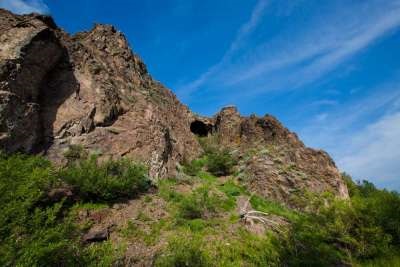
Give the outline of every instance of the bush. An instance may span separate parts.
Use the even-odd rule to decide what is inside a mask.
[[[223,150],[221,151],[217,150],[213,150],[215,151],[210,151],[207,155],[207,170],[214,175],[219,176],[224,176],[232,174],[233,168],[236,164],[237,163],[228,150]]]
[[[147,169],[142,165],[136,164],[126,159],[112,160],[100,163],[95,156],[91,156],[90,158],[79,162],[60,171],[60,177],[69,184],[77,187],[82,198],[86,201],[113,201],[124,198],[133,197],[140,193],[145,191],[149,188],[150,182],[147,175]]]
[[[204,237],[204,236],[197,234],[184,233],[173,237],[169,242],[165,251],[156,258],[155,266],[247,266],[279,266],[280,260],[280,248],[275,244],[274,239],[267,236],[259,237],[244,230],[239,229],[238,236],[223,236],[223,240],[216,239],[211,236]]]
[[[191,220],[193,219],[206,218],[213,214],[220,208],[223,201],[206,187],[201,187],[196,190],[188,196],[184,196],[181,200],[179,204],[179,216],[182,218]]]
[[[209,255],[207,255],[203,248],[202,244],[202,240],[199,236],[187,235],[183,236],[178,236],[174,237],[169,241],[168,246],[165,252],[157,256],[155,263],[155,266],[164,267],[203,267],[214,266],[210,260]]]
[[[50,162],[40,157],[20,155],[7,156],[0,154],[0,266],[54,266],[59,263],[63,265],[73,265],[76,259],[77,249],[71,243],[75,244],[75,227],[67,220],[63,222],[63,202],[53,204],[44,202],[47,192],[59,182],[55,177]]]
[[[184,163],[183,168],[184,172],[189,175],[192,176],[196,176],[202,169],[205,165],[206,164],[206,160],[203,158],[199,158],[201,159],[195,159],[188,163]]]
[[[73,210],[62,200],[55,203],[48,201],[47,193],[52,189],[61,185],[62,181],[58,179],[58,172],[52,166],[50,162],[39,156],[15,155],[7,156],[1,153],[0,155],[0,266],[111,266],[119,253],[108,242],[101,244],[94,244],[86,247],[82,245],[79,239],[82,234],[78,226],[74,223]]]
[[[391,246],[394,245],[390,231],[385,229],[384,224],[380,223],[380,210],[387,208],[385,207],[370,205],[370,197],[362,199],[359,198],[359,194],[352,196],[351,201],[335,199],[332,195],[328,194],[324,196],[317,196],[315,200],[310,199],[311,207],[310,212],[297,217],[293,222],[292,229],[289,235],[286,246],[288,255],[284,258],[288,259],[289,265],[298,266],[331,266],[344,263],[351,264],[353,259],[364,260],[375,258],[386,254],[391,251]],[[386,207],[390,210],[394,207]],[[362,190],[361,187],[356,190]]]

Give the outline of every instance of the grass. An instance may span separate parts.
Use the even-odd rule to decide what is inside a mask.
[[[295,211],[285,207],[277,202],[271,201],[268,200],[256,195],[253,195],[250,200],[250,202],[253,208],[260,211],[281,216],[289,220],[290,221],[294,221],[298,216],[296,212]]]
[[[178,179],[165,179],[158,182],[158,191],[140,198],[140,203],[150,208],[138,212],[134,220],[128,220],[123,228],[118,229],[118,244],[111,241],[87,245],[80,241],[82,235],[93,223],[90,219],[79,222],[79,211],[110,209],[110,204],[122,199],[133,198],[145,192],[148,186],[146,170],[143,166],[124,160],[99,163],[92,157],[77,160],[79,149],[70,154],[71,163],[62,170],[53,167],[51,163],[41,157],[0,154],[0,233],[0,266],[109,266],[118,265],[128,243],[136,243],[156,251],[155,266],[327,266],[351,263],[355,266],[400,266],[400,255],[390,251],[398,249],[400,241],[399,215],[400,199],[398,193],[379,190],[369,183],[359,184],[349,184],[351,199],[347,201],[337,200],[330,194],[316,195],[307,200],[308,210],[304,212],[296,212],[258,195],[254,195],[241,185],[236,176],[218,177],[206,170],[205,157],[194,163],[195,175],[188,178],[193,182],[189,185]],[[240,222],[239,213],[235,210],[237,198],[251,196],[250,201],[253,209],[287,218],[291,225],[284,234],[277,235],[270,231],[256,235]],[[49,200],[48,191],[67,184],[73,185],[81,200]],[[155,218],[148,211],[157,208],[166,209]],[[165,201],[159,208],[155,204]],[[196,166],[202,166],[199,171]]]
[[[207,235],[186,231],[173,236],[169,239],[167,248],[157,256],[155,266],[239,266],[279,266],[279,249],[274,242],[274,239],[268,236],[262,237],[258,237],[242,229],[231,235],[225,233],[214,235]]]
[[[150,181],[147,176],[147,169],[142,165],[134,163],[126,159],[116,160],[110,160],[106,162],[100,163],[95,156],[93,156],[88,158],[61,170],[59,174],[62,180],[63,180],[69,184],[79,188],[79,193],[81,198],[86,201],[91,201],[110,202],[134,197],[148,189],[150,185]]]
[[[0,153],[0,207],[0,266],[110,266],[121,256],[124,246],[105,242],[97,244],[84,245],[80,239],[84,232],[90,226],[90,222],[77,222],[79,210],[101,210],[109,207],[105,201],[123,196],[131,196],[146,188],[148,178],[144,174],[145,168],[126,161],[116,161],[97,164],[93,158],[80,161],[76,160],[82,152],[78,147],[68,155],[71,160],[70,164],[62,170],[53,167],[51,163],[40,156],[17,155],[7,155]],[[75,200],[55,200],[48,197],[48,193],[53,189],[64,185],[69,182],[81,194],[80,203]]]
[[[400,267],[400,255],[397,251],[397,253],[393,253],[379,258],[367,261],[355,263],[354,265],[357,267]]]
[[[130,239],[137,239],[142,241],[148,246],[153,246],[159,242],[162,231],[165,231],[169,224],[166,220],[162,219],[156,222],[150,222],[145,226],[141,224],[138,224],[133,221],[129,221],[126,227],[120,230],[121,235],[129,240]]]

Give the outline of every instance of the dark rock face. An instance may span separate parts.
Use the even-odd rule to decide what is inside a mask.
[[[137,55],[132,53],[124,36],[111,26],[97,25],[90,31],[71,36],[58,29],[50,17],[35,15],[18,16],[4,10],[0,11],[0,147],[11,152],[19,151],[44,154],[54,161],[61,163],[65,160],[63,154],[70,144],[82,145],[85,149],[94,151],[105,158],[126,156],[147,163],[150,168],[150,175],[155,178],[174,175],[177,162],[197,156],[202,151],[190,129],[193,116],[186,106],[182,105],[170,91],[151,78],[144,64]]]
[[[347,189],[333,161],[325,152],[306,148],[296,135],[285,128],[274,118],[268,115],[261,118],[254,116],[242,117],[235,107],[225,107],[213,118],[197,117],[185,106],[180,103],[172,92],[151,77],[141,59],[131,51],[125,37],[112,26],[97,25],[90,31],[70,36],[57,27],[51,18],[35,14],[18,16],[0,8],[0,148],[10,152],[21,151],[31,153],[42,153],[55,162],[63,164],[65,160],[63,154],[70,145],[80,145],[104,158],[128,157],[145,163],[149,166],[150,176],[156,179],[175,175],[177,163],[197,157],[202,151],[196,136],[216,135],[220,146],[228,147],[238,152],[243,181],[254,191],[277,200],[287,201],[296,191],[307,190],[318,192],[329,190],[342,197],[348,197]]]
[[[92,229],[82,237],[83,242],[88,243],[106,241],[109,237],[109,230],[106,228],[100,228],[98,229]]]
[[[27,18],[19,19],[9,13],[2,11],[1,13],[0,42],[1,46],[0,55],[0,92],[1,96],[0,113],[0,128],[1,132],[0,145],[8,151],[25,151],[32,152],[39,141],[41,137],[40,112],[39,98],[41,97],[41,86],[47,74],[57,63],[60,59],[63,53],[63,48],[52,31],[44,23],[39,20],[34,19],[28,20]]]

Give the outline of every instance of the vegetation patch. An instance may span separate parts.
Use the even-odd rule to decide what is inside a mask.
[[[192,185],[182,184],[176,179],[166,179],[159,181],[157,195],[146,195],[140,203],[154,209],[159,197],[165,200],[169,215],[156,218],[144,210],[128,220],[119,231],[118,245],[111,240],[99,243],[84,244],[80,238],[95,223],[88,220],[78,220],[80,211],[85,210],[92,212],[110,208],[109,204],[122,199],[132,198],[146,191],[149,185],[146,167],[125,160],[100,162],[93,156],[73,161],[64,168],[59,169],[43,158],[36,156],[0,154],[0,236],[0,266],[110,266],[119,265],[127,242],[133,242],[157,251],[154,261],[156,266],[335,266],[340,265],[363,266],[399,266],[400,230],[400,197],[398,193],[377,189],[369,182],[355,183],[345,174],[351,199],[341,200],[328,193],[318,195],[305,193],[297,211],[249,192],[234,176],[219,178],[207,171],[209,155],[202,158],[202,167],[194,177]],[[248,226],[241,223],[240,216],[236,210],[236,200],[242,196],[248,197],[253,209],[275,216],[284,217],[289,224],[279,235],[271,231],[256,233],[250,232]],[[73,187],[80,197],[72,200],[49,198],[49,191],[65,186]]]
[[[48,200],[47,194],[51,189],[61,185],[62,181],[58,177],[58,171],[52,167],[50,162],[38,156],[15,155],[7,156],[0,153],[0,266],[110,266],[109,262],[114,262],[119,256],[121,251],[107,243],[85,246],[80,242],[80,227],[74,223],[74,213],[63,199],[55,203]]]
[[[60,171],[60,177],[69,184],[79,189],[79,193],[81,198],[86,201],[115,201],[121,199],[133,198],[142,192],[144,192],[149,188],[150,184],[147,174],[147,169],[142,165],[133,163],[127,159],[111,160],[100,163],[94,155],[86,159],[78,162]]]

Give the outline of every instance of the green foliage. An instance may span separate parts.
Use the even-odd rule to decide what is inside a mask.
[[[60,177],[69,184],[77,187],[83,200],[88,201],[113,201],[130,197],[134,197],[148,189],[150,184],[149,180],[147,176],[147,171],[145,167],[141,165],[133,163],[127,159],[111,160],[100,163],[95,156],[91,156],[90,158],[83,160],[60,171]]]
[[[106,241],[101,243],[95,243],[91,244],[84,248],[82,252],[83,256],[81,262],[76,266],[86,266],[90,267],[107,266],[120,266],[116,264],[117,260],[122,255],[124,246],[116,247],[109,241]],[[60,266],[59,264],[54,266]],[[69,264],[65,266],[70,266]]]
[[[0,266],[18,265],[27,266],[31,265],[52,266],[61,263],[68,265],[74,264],[76,257],[72,256],[77,253],[77,248],[69,243],[74,239],[75,228],[68,220],[62,221],[64,203],[45,203],[46,192],[59,182],[54,176],[54,171],[48,161],[40,157],[36,157],[20,155],[7,156],[0,154]]]
[[[136,223],[132,221],[128,221],[128,223],[126,227],[122,229],[121,230],[121,234],[125,237],[129,239],[138,239],[142,241],[147,245],[155,245],[159,240],[160,235],[162,230],[168,226],[168,223],[163,219],[161,219],[155,222],[151,222],[148,229],[144,229],[143,226]]]
[[[200,236],[185,234],[187,235],[181,236],[175,236],[169,241],[167,249],[160,255],[157,258],[155,262],[155,266],[164,267],[203,267],[214,266],[211,261],[209,256],[202,246],[202,240]]]
[[[256,210],[272,214],[278,215],[290,220],[290,221],[294,221],[298,217],[298,213],[293,210],[290,209],[285,207],[281,204],[273,201],[268,200],[256,195],[253,195],[250,200],[250,203],[252,207]]]
[[[198,141],[202,148],[205,153],[206,154],[213,153],[213,152],[218,150],[219,148],[218,136],[216,135],[210,135],[206,137],[198,137]]]
[[[63,200],[54,203],[48,199],[47,192],[63,183],[59,178],[58,171],[52,167],[51,163],[43,158],[38,156],[16,155],[7,156],[1,153],[0,155],[0,266],[111,266],[119,254],[109,243],[106,243],[84,247],[79,240],[81,233],[79,228],[74,222],[73,216],[80,207],[98,207],[96,203],[80,204],[75,205],[72,209]]]
[[[237,163],[237,159],[232,156],[231,152],[227,149],[222,149],[218,143],[217,136],[213,135],[210,136],[197,138],[204,151],[203,157],[196,161],[192,161],[188,167],[186,172],[190,175],[197,175],[201,171],[203,167],[206,167],[207,171],[216,176],[222,176],[231,175],[233,172],[233,168]]]
[[[361,184],[350,184],[351,200],[339,200],[328,194],[321,196],[316,196],[312,199],[308,199],[309,205],[309,212],[303,214],[293,221],[292,229],[286,241],[286,257],[290,266],[330,266],[345,263],[351,264],[354,260],[363,261],[381,257],[390,253],[393,247],[399,247],[396,238],[400,221],[398,210],[400,198],[398,194],[376,189],[372,184],[365,182]]]
[[[306,194],[306,202],[298,204],[305,212],[295,211],[253,194],[249,201],[254,209],[287,218],[292,225],[278,235],[268,232],[264,235],[255,235],[240,227],[238,214],[234,211],[236,197],[251,194],[233,179],[218,179],[213,175],[224,175],[221,170],[228,166],[231,171],[235,163],[229,152],[221,152],[209,148],[206,155],[199,160],[191,162],[185,171],[198,176],[192,192],[186,194],[187,186],[178,193],[179,181],[173,179],[161,180],[158,184],[158,193],[167,203],[169,217],[156,220],[141,211],[136,218],[140,223],[128,222],[127,227],[121,230],[122,237],[140,241],[147,246],[154,246],[162,240],[168,241],[164,250],[156,257],[155,266],[335,266],[340,265],[369,266],[400,266],[398,252],[400,248],[400,197],[398,193],[378,189],[372,184],[366,181],[354,183],[349,176],[344,175],[351,196],[351,200],[340,200],[328,193],[320,195]],[[149,183],[144,166],[124,160],[100,162],[94,157],[78,159],[79,149],[74,147],[75,152],[68,155],[70,164],[61,170],[55,169],[45,158],[33,156],[0,154],[0,266],[113,266],[124,250],[123,246],[117,247],[109,242],[87,245],[81,244],[80,239],[84,225],[77,225],[75,218],[81,209],[101,209],[107,207],[107,202],[136,196],[148,188]],[[82,202],[74,203],[64,201],[51,202],[47,195],[50,190],[66,183],[73,185],[80,194]],[[156,203],[149,195],[142,200],[149,205]],[[204,169],[211,170],[212,162],[219,162],[212,175]]]
[[[230,180],[229,181],[219,186],[219,189],[223,192],[229,197],[236,197],[246,193],[246,190],[242,187],[236,184],[234,181]]]
[[[183,169],[185,173],[191,176],[196,176],[203,168],[205,166],[207,162],[207,158],[203,157],[204,158],[196,159],[195,159],[188,163],[186,163],[183,165]]]
[[[239,227],[237,237],[233,238],[225,236],[225,239],[218,242],[215,241],[207,247],[214,263],[214,266],[238,266],[236,267],[245,266],[280,266],[281,259],[280,250],[281,250],[276,238],[270,235],[260,236],[255,235]]]
[[[72,164],[78,161],[83,159],[87,159],[88,155],[88,154],[81,145],[71,145],[67,148],[69,149],[64,153],[64,157],[67,159],[68,163],[68,164]]]
[[[179,193],[174,190],[174,187],[176,183],[176,181],[172,179],[163,179],[159,181],[157,185],[159,194],[163,199],[169,202],[178,202],[183,198],[182,194]]]
[[[400,255],[398,251],[396,252],[390,253],[371,260],[364,261],[356,263],[355,266],[360,267],[400,267]]]
[[[204,181],[206,181],[210,183],[212,183],[216,181],[217,181],[217,177],[205,171],[200,171],[197,175],[198,177]]]
[[[279,248],[272,238],[268,236],[262,237],[258,237],[244,230],[239,230],[238,236],[233,237],[224,235],[223,240],[215,239],[211,237],[205,237],[199,234],[195,234],[187,232],[175,236],[169,240],[167,249],[157,257],[155,266],[238,266],[279,266],[280,259]]]
[[[211,173],[216,176],[224,176],[232,174],[233,170],[233,168],[237,163],[237,162],[228,150],[212,150],[214,151],[209,151],[207,154],[207,170]]]
[[[386,190],[378,190],[373,184],[366,181],[358,184],[357,189],[352,192],[352,203],[365,217],[363,218],[373,221],[377,225],[382,228],[383,231],[391,236],[392,240],[392,244],[400,247],[400,195],[396,192],[390,192]]]
[[[192,219],[207,218],[215,214],[220,207],[223,202],[220,197],[219,197],[207,187],[205,186],[197,189],[191,194],[182,198],[179,204],[179,217],[190,220]]]

